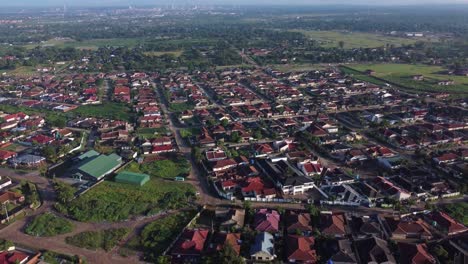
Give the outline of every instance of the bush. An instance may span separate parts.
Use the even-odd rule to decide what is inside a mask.
[[[65,219],[50,213],[45,213],[36,217],[26,226],[25,233],[33,236],[48,237],[71,232],[73,229],[73,224],[69,221]]]
[[[119,241],[123,239],[129,232],[129,229],[121,228],[116,229],[110,229],[98,231],[93,231],[83,232],[73,236],[65,238],[67,243],[78,247],[90,249],[95,250],[100,248],[106,250],[104,251],[109,251],[117,245]]]

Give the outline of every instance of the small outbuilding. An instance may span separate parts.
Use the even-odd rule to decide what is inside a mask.
[[[142,186],[147,182],[150,180],[150,176],[146,174],[136,173],[127,171],[123,171],[119,173],[118,173],[116,177],[115,176],[115,181],[119,183],[124,183],[133,185]]]

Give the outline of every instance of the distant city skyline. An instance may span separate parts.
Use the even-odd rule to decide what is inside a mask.
[[[61,6],[65,4],[69,6],[114,6],[137,5],[169,5],[174,4],[178,5],[182,4],[203,5],[276,5],[374,5],[378,6],[401,5],[415,5],[438,4],[468,4],[468,0],[393,0],[383,1],[361,0],[356,0],[351,3],[349,1],[339,0],[254,0],[236,0],[232,1],[222,0],[149,0],[81,0],[47,0],[43,1],[31,0],[22,0],[10,1],[0,0],[0,6],[36,6]]]

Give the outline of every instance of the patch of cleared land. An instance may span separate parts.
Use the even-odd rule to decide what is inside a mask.
[[[71,39],[53,39],[39,43],[36,43],[25,45],[25,48],[32,49],[38,46],[43,47],[54,47],[65,48],[70,47],[80,49],[86,49],[95,50],[101,47],[111,46],[116,47],[133,47],[137,45],[143,41],[141,39],[133,38],[121,38],[117,39],[97,39],[78,41]]]
[[[311,39],[318,41],[322,45],[326,47],[339,47],[339,42],[342,41],[344,42],[344,48],[372,48],[384,46],[387,44],[392,45],[399,46],[404,45],[413,44],[419,39],[413,39],[398,37],[389,36],[367,33],[354,32],[336,31],[322,31],[300,30],[294,30],[295,32],[299,32],[304,34]]]
[[[408,87],[415,90],[439,92],[468,93],[468,77],[462,76],[449,75],[446,73],[447,69],[439,66],[433,66],[418,64],[358,64],[355,65],[348,66],[358,71],[363,72],[367,70],[371,70],[375,71],[374,76]],[[444,86],[438,85],[438,81],[452,80],[456,83],[453,85]],[[414,75],[421,75],[425,76],[423,81],[412,80]]]

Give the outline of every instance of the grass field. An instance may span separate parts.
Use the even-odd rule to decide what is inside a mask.
[[[344,42],[344,48],[372,48],[379,47],[387,45],[386,44],[398,46],[412,44],[418,40],[404,38],[380,35],[376,34],[366,33],[351,32],[331,31],[320,31],[298,30],[294,30],[295,32],[299,32],[304,34],[311,39],[318,41],[322,45],[326,47],[339,47],[339,42],[342,41]]]
[[[79,221],[91,222],[110,221],[120,221],[125,220],[134,215],[151,215],[165,209],[174,209],[186,207],[188,202],[188,198],[193,197],[195,192],[193,187],[189,184],[176,182],[165,181],[152,177],[152,179],[143,186],[135,186],[108,181],[103,182],[78,198],[61,207],[60,211]]]
[[[131,110],[127,105],[120,103],[111,102],[107,102],[100,105],[89,105],[81,106],[71,112],[81,116],[89,117],[106,118],[129,121],[132,117]]]
[[[164,55],[172,55],[176,57],[182,56],[183,50],[177,50],[175,51],[159,51],[161,52],[154,51],[148,52],[144,52],[145,55],[150,56],[158,57]]]
[[[69,40],[63,39],[65,40],[59,39],[53,39],[43,42],[35,44],[31,44],[25,45],[26,48],[31,49],[39,46],[42,47],[52,47],[65,48],[70,47],[80,49],[86,49],[95,50],[101,47],[111,46],[114,47],[133,47],[145,41],[144,40],[135,38],[125,38],[119,39],[94,39],[90,40],[78,41],[70,39]]]
[[[433,66],[417,64],[359,64],[355,65],[351,65],[350,67],[362,72],[370,69],[375,71],[374,76],[393,82],[409,87],[416,90],[444,92],[468,93],[468,77],[460,76],[456,76],[444,74],[445,68],[438,66]],[[456,84],[447,86],[439,86],[436,82],[444,80],[454,80]],[[418,75],[420,74],[424,76],[424,81],[416,81],[412,79],[412,75]]]
[[[274,64],[272,65],[267,65],[273,69],[278,70],[284,72],[307,71],[318,70],[322,70],[327,68],[328,66],[324,64]]]

